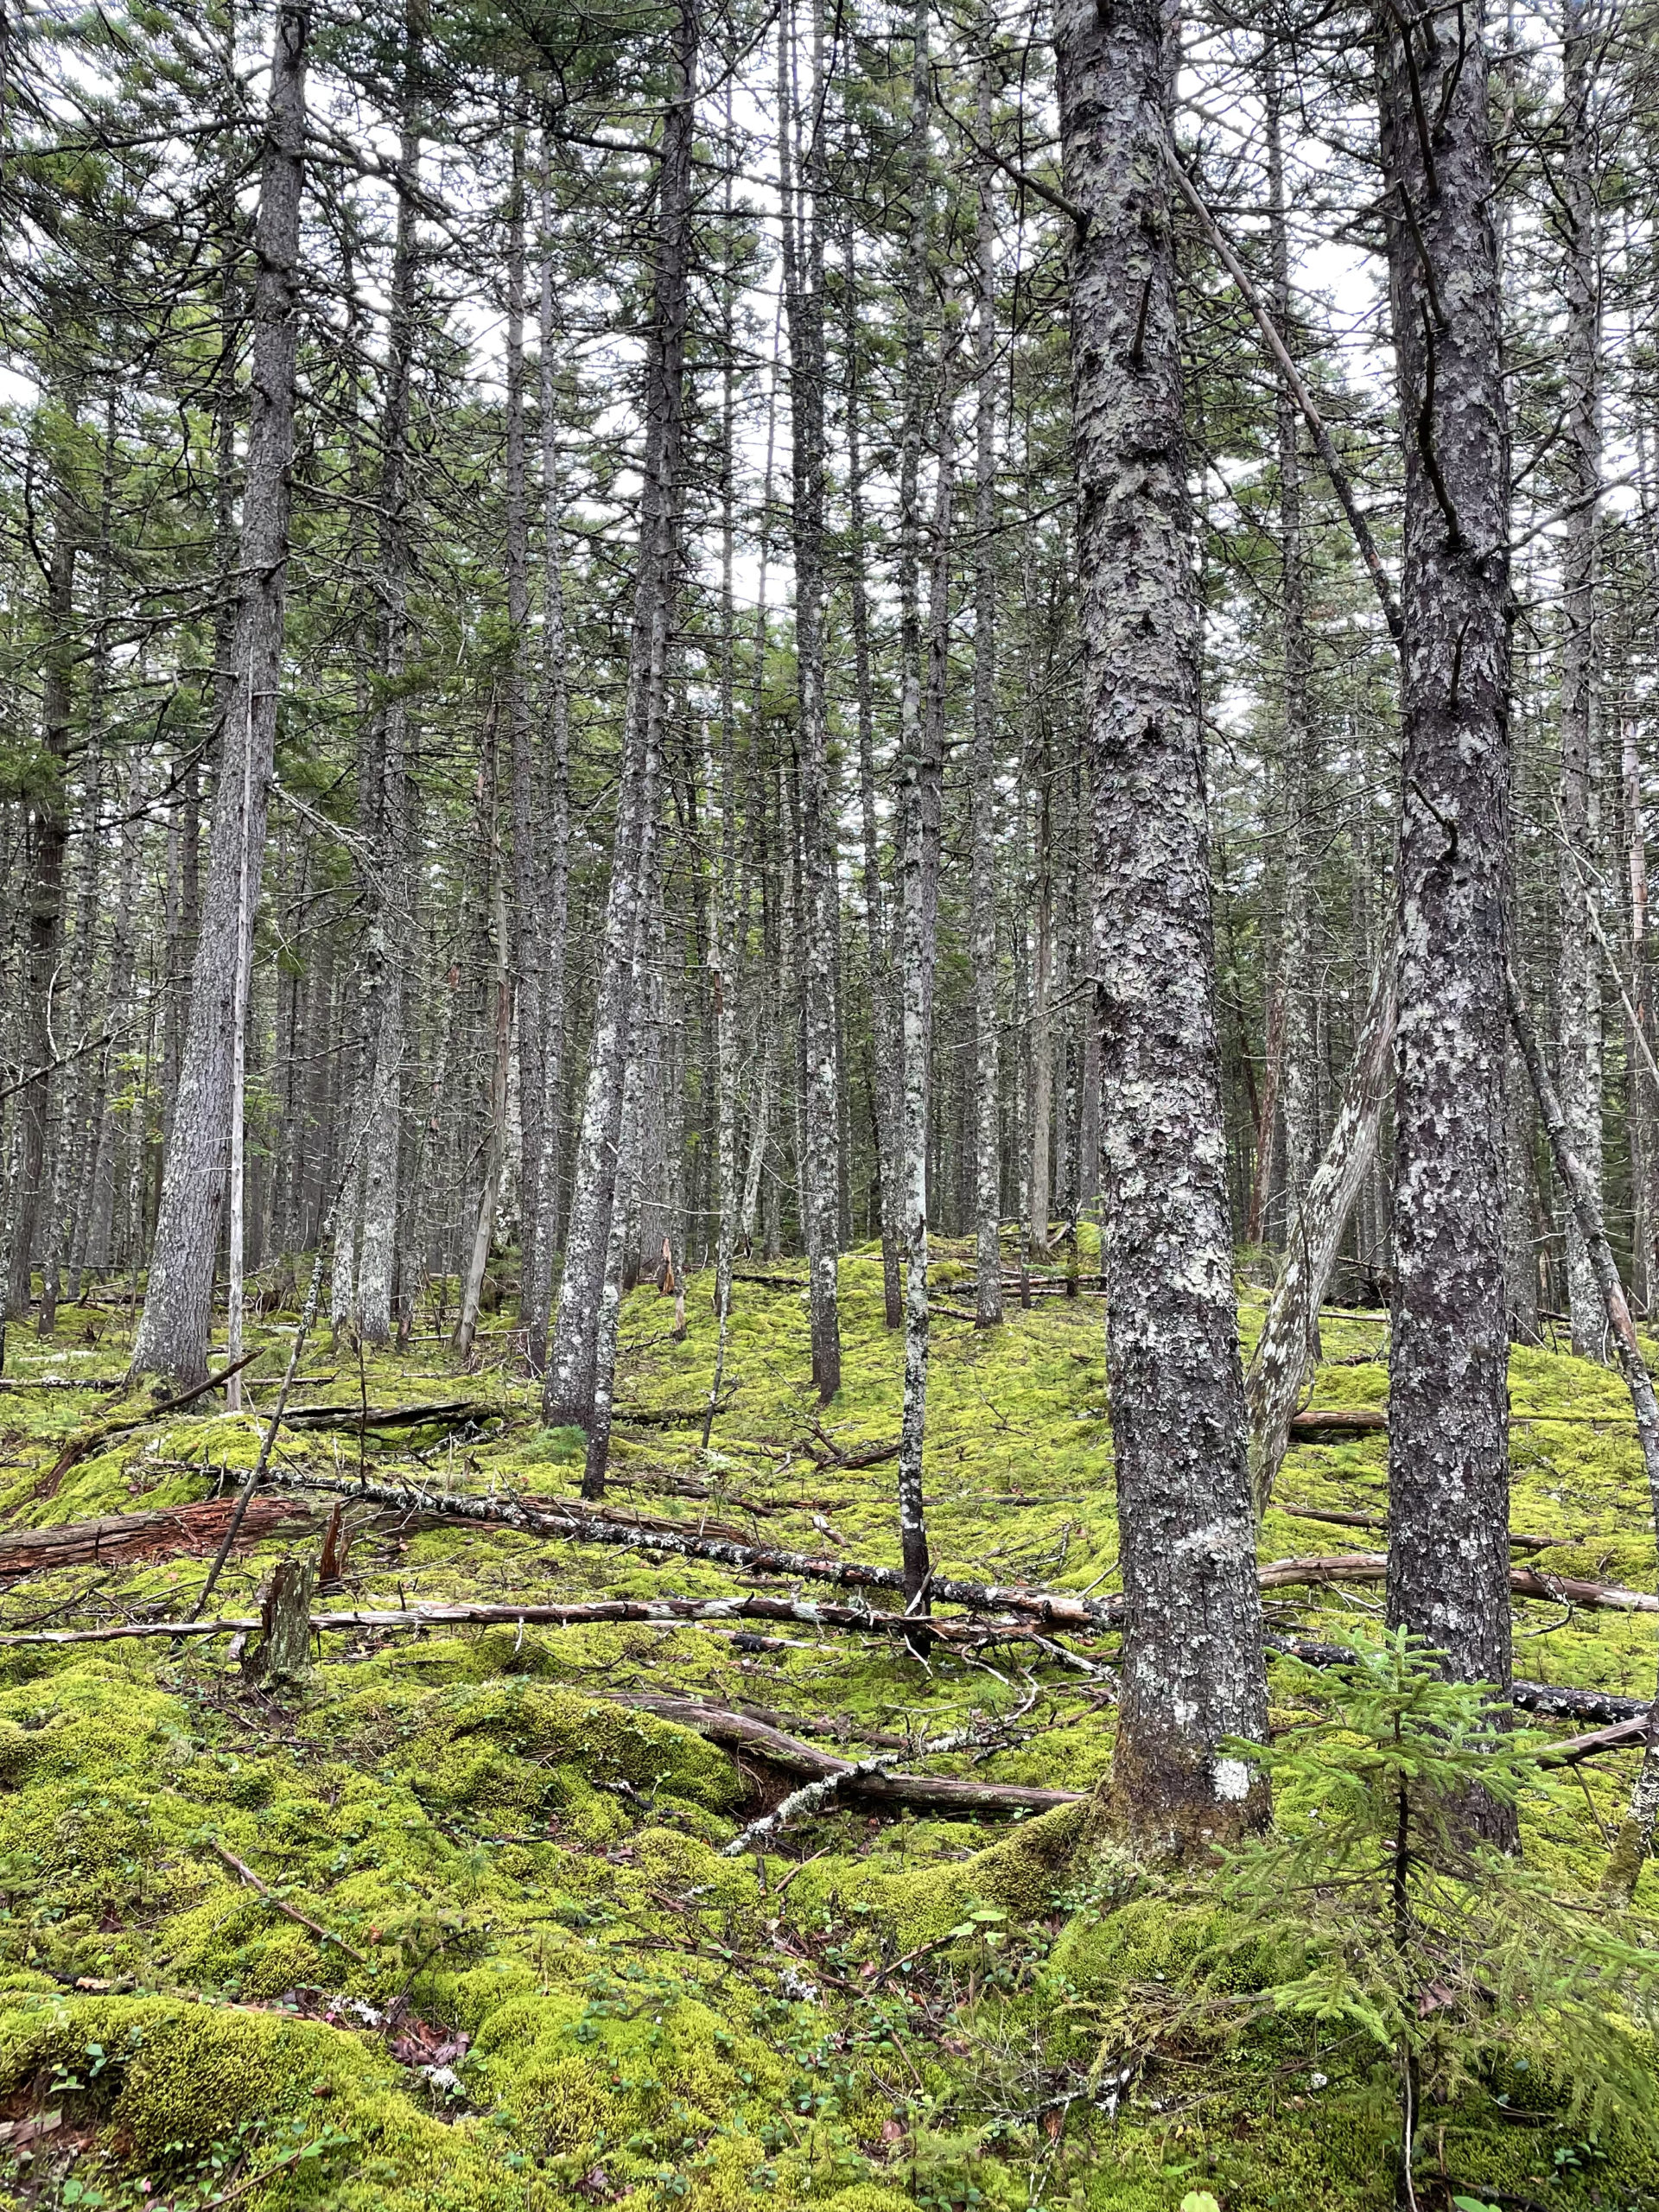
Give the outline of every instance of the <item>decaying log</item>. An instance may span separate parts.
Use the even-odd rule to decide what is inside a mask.
[[[468,1421],[501,1418],[499,1409],[475,1399],[461,1399],[381,1408],[331,1404],[289,1407],[280,1415],[283,1425],[293,1428],[353,1432],[362,1429],[402,1428],[420,1426],[458,1426]]]
[[[1516,1566],[1510,1568],[1510,1586],[1513,1594],[1590,1608],[1659,1613],[1659,1595],[1541,1571],[1532,1567]],[[1312,1558],[1297,1558],[1262,1563],[1259,1572],[1262,1588],[1382,1580],[1387,1572],[1387,1556],[1378,1553],[1353,1553]]]
[[[909,1632],[902,1613],[758,1593],[709,1599],[673,1597],[645,1599],[604,1599],[569,1603],[424,1603],[411,1606],[314,1611],[308,1624],[311,1634],[435,1629],[462,1626],[587,1626],[618,1623],[715,1624],[738,1620],[761,1620],[897,1640]],[[52,1647],[146,1638],[251,1633],[260,1630],[260,1618],[222,1617],[209,1619],[118,1622],[91,1628],[0,1631],[0,1644]],[[1008,1619],[959,1620],[947,1617],[940,1619],[935,1641],[970,1649],[1025,1641],[1044,1652],[1056,1648],[1028,1623]]]
[[[234,1509],[231,1501],[208,1500],[169,1509],[107,1516],[92,1521],[0,1534],[0,1579],[83,1565],[105,1565],[205,1552],[219,1542]],[[310,1516],[288,1501],[269,1497],[258,1500],[245,1518],[239,1541],[249,1546],[270,1535],[278,1528],[307,1522]]]
[[[1289,1440],[1295,1444],[1388,1433],[1387,1410],[1379,1407],[1357,1408],[1306,1408],[1291,1415],[1288,1424]]]
[[[1330,1525],[1358,1528],[1378,1532],[1386,1532],[1387,1523],[1385,1516],[1350,1510],[1295,1505],[1275,1500],[1271,1510],[1288,1516]],[[1579,1543],[1586,1540],[1580,1535],[1547,1536],[1511,1531],[1508,1539],[1511,1549],[1534,1551]]]

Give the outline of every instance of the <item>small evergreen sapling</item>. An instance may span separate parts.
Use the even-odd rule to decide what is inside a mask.
[[[1599,2139],[1656,2127],[1651,2031],[1659,1993],[1659,1953],[1639,1943],[1599,1900],[1563,1900],[1521,1863],[1469,1838],[1459,1812],[1477,1786],[1504,1805],[1549,1797],[1539,1739],[1512,1732],[1484,1686],[1448,1681],[1421,1641],[1401,1630],[1353,1641],[1351,1662],[1326,1674],[1298,1666],[1291,1680],[1323,1711],[1270,1744],[1228,1746],[1270,1774],[1277,1814],[1275,1831],[1229,1853],[1207,1883],[1171,1885],[1164,1901],[1196,1908],[1201,1929],[1185,1970],[1163,1985],[1128,1993],[1112,2037],[1141,2044],[1300,2024],[1333,2094],[1391,2101],[1398,2113],[1396,2205],[1418,2212],[1421,2159],[1433,2158],[1437,2204],[1461,2188],[1479,2202],[1479,2150],[1490,2151],[1520,2088],[1527,2107]]]

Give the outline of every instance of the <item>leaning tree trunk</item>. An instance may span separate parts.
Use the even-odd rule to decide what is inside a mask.
[[[1392,940],[1378,972],[1331,1138],[1299,1208],[1245,1380],[1253,1503],[1258,1520],[1266,1509],[1288,1442],[1290,1421],[1317,1360],[1317,1319],[1338,1260],[1342,1235],[1376,1157],[1379,1121],[1391,1069],[1397,1012],[1397,949]]]
[[[975,610],[970,901],[975,1021],[976,1325],[993,1327],[1002,1319],[1000,1241],[1001,1200],[995,890],[996,569],[993,538],[996,517],[995,455],[995,333],[994,166],[987,160],[979,173],[976,264],[977,290],[976,337],[976,367]],[[978,83],[977,132],[982,146],[992,138],[992,26],[988,16],[981,25],[986,49]]]
[[[799,707],[798,765],[802,828],[801,969],[804,1033],[804,1145],[799,1167],[801,1207],[807,1253],[813,1380],[826,1405],[840,1388],[841,1353],[838,1308],[838,1065],[835,981],[837,912],[823,639],[824,404],[823,268],[820,217],[823,178],[821,54],[813,73],[809,132],[802,154],[798,191],[791,187],[789,160],[790,118],[798,111],[792,79],[793,10],[785,6],[779,22],[779,149],[784,286],[789,334],[796,655]]]
[[[1584,0],[1564,0],[1563,67],[1567,143],[1559,200],[1567,233],[1564,246],[1566,440],[1572,508],[1566,523],[1561,563],[1560,808],[1564,844],[1560,855],[1560,1090],[1575,1154],[1599,1191],[1603,1169],[1600,972],[1583,889],[1597,863],[1595,630],[1597,499],[1601,472],[1599,232],[1591,113],[1595,44],[1603,35]],[[1573,1349],[1583,1357],[1602,1357],[1607,1326],[1592,1263],[1573,1208],[1567,1210],[1567,1289]]]
[[[617,1183],[619,1143],[632,1028],[632,982],[645,893],[638,863],[647,789],[654,791],[664,714],[675,571],[684,410],[683,364],[690,283],[691,188],[699,18],[692,0],[682,0],[674,35],[674,92],[664,121],[658,198],[658,249],[645,382],[645,446],[640,499],[640,528],[624,722],[624,758],[607,906],[596,1020],[576,1153],[574,1189],[554,1332],[543,1390],[543,1416],[549,1423],[588,1427],[594,1413],[600,1319]]]
[[[1109,1300],[1107,1348],[1126,1614],[1119,1726],[1107,1807],[1135,1835],[1190,1847],[1256,1825],[1268,1811],[1267,1785],[1223,1739],[1266,1740],[1267,1700],[1232,1274],[1214,980],[1196,596],[1192,567],[1167,149],[1179,22],[1156,0],[1121,0],[1108,16],[1090,0],[1058,0],[1056,41],[1066,194],[1088,216],[1073,249],[1071,348],[1088,755],[1097,885],[1093,942],[1102,1044],[1103,1260]]]
[[[1404,642],[1399,1054],[1396,1087],[1388,1617],[1440,1648],[1454,1678],[1491,1682],[1507,1698],[1510,1666],[1508,1524],[1507,1335],[1503,1243],[1504,863],[1509,779],[1509,462],[1485,45],[1478,9],[1471,9],[1455,41],[1387,8],[1379,12],[1382,153],[1395,189],[1387,200],[1391,297],[1405,451]],[[1470,1806],[1470,1823],[1497,1841],[1514,1839],[1513,1816],[1484,1798]]]
[[[245,870],[250,900],[257,901],[275,741],[286,590],[299,300],[300,218],[303,177],[306,50],[310,26],[309,0],[278,0],[257,230],[250,418],[243,503],[234,677],[226,715],[200,931],[194,972],[189,1031],[168,1145],[147,1295],[131,1360],[134,1374],[162,1370],[186,1384],[205,1377],[216,1239],[222,1197],[226,1133],[232,1117],[238,982],[251,911],[243,913]]]

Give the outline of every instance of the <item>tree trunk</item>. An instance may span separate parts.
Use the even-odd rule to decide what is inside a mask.
[[[1566,231],[1562,287],[1567,308],[1564,354],[1567,496],[1573,505],[1565,524],[1561,556],[1560,797],[1561,811],[1559,1081],[1574,1152],[1599,1191],[1603,1171],[1600,974],[1583,891],[1599,857],[1596,791],[1598,719],[1594,668],[1598,493],[1601,474],[1599,228],[1591,102],[1596,42],[1605,35],[1583,0],[1563,0],[1563,64],[1566,141],[1559,204]],[[1593,1269],[1572,1207],[1567,1209],[1567,1288],[1573,1350],[1582,1357],[1603,1357],[1607,1328]]]
[[[547,833],[540,1006],[543,1034],[542,1137],[537,1238],[532,1265],[524,1271],[528,1360],[533,1373],[545,1371],[551,1313],[553,1259],[558,1239],[560,1136],[563,1087],[569,866],[569,728],[567,643],[560,536],[563,517],[556,397],[556,332],[551,188],[551,138],[542,149],[539,393],[543,506],[543,613],[542,703],[546,751]]]
[[[882,1076],[896,1065],[898,1050],[889,931],[883,893],[878,816],[868,597],[866,575],[856,262],[849,228],[845,250],[843,287],[849,531],[852,542],[849,586],[856,702],[866,947],[872,1037],[878,1071],[872,1090],[872,1125],[875,1147],[886,1326],[895,1330],[904,1325],[900,1262],[902,1240],[898,1210],[899,1132],[896,1088]]]
[[[41,1071],[18,1095],[19,1155],[15,1178],[7,1312],[15,1319],[26,1318],[32,1298],[32,1267],[53,1178],[49,1129],[54,1081],[53,1003],[63,938],[63,874],[69,826],[66,770],[70,744],[75,645],[72,632],[80,525],[73,490],[66,480],[58,484],[47,595],[47,630],[41,699],[41,739],[48,766],[30,808],[31,861],[27,931],[28,994],[22,1029],[24,1068]]]
[[[513,984],[510,964],[510,935],[504,891],[498,874],[493,899],[496,967],[491,994],[493,1005],[491,1076],[480,1195],[461,1287],[459,1316],[454,1337],[454,1350],[463,1357],[470,1353],[475,1335],[506,1158],[509,1076],[512,1027]]]
[[[640,499],[640,530],[624,721],[623,758],[594,1032],[576,1153],[575,1184],[553,1339],[543,1390],[544,1419],[550,1424],[588,1425],[594,1414],[599,1323],[617,1186],[618,1154],[632,1023],[631,988],[643,911],[639,859],[647,791],[655,792],[673,599],[684,409],[683,358],[689,297],[691,185],[699,17],[691,0],[681,0],[674,35],[674,93],[664,119],[658,199],[658,247],[645,384],[646,431]]]
[[[1312,653],[1307,626],[1306,563],[1303,538],[1299,407],[1283,375],[1274,381],[1281,537],[1284,773],[1282,777],[1284,893],[1281,996],[1284,1020],[1282,1094],[1287,1194],[1287,1244],[1291,1243],[1314,1170],[1318,1100],[1318,1053],[1313,1017],[1317,995],[1312,963],[1310,912],[1313,728],[1309,694]],[[1288,242],[1281,135],[1281,80],[1275,55],[1268,63],[1265,90],[1274,317],[1281,334],[1291,330]]]
[[[806,1070],[803,1106],[804,1139],[799,1175],[802,1225],[807,1253],[813,1378],[822,1403],[828,1404],[840,1387],[841,1357],[837,1287],[839,1146],[836,994],[836,874],[829,771],[823,632],[824,413],[823,271],[820,215],[823,189],[822,33],[815,19],[810,124],[799,161],[798,190],[791,183],[789,152],[791,118],[800,123],[793,82],[794,10],[785,4],[779,18],[780,196],[785,301],[789,329],[796,656],[799,709],[798,760],[802,835],[802,889],[799,940]]]
[[[226,1131],[230,1122],[244,855],[252,906],[257,900],[275,741],[287,577],[305,119],[305,63],[311,16],[308,0],[280,0],[276,12],[269,105],[257,228],[251,412],[243,505],[234,683],[229,702],[211,835],[208,878],[193,980],[190,1026],[164,1171],[161,1207],[144,1307],[131,1361],[134,1375],[162,1371],[187,1384],[205,1376]],[[245,777],[232,767],[245,747]]]
[[[971,791],[971,951],[974,982],[976,1137],[974,1202],[976,1254],[976,1322],[980,1327],[995,1326],[1002,1319],[1000,1242],[1001,1182],[995,884],[996,772],[996,569],[993,537],[997,511],[995,470],[995,329],[994,166],[987,160],[979,172],[976,265],[977,289],[976,336],[976,373],[974,715]],[[986,50],[979,74],[976,126],[982,145],[993,143],[992,21],[988,16],[980,27]]]
[[[1268,1813],[1267,1785],[1221,1739],[1265,1739],[1267,1702],[1232,1274],[1214,985],[1196,599],[1188,549],[1188,503],[1167,166],[1179,21],[1154,0],[1120,0],[1107,22],[1091,0],[1059,0],[1056,41],[1066,194],[1090,218],[1073,250],[1071,348],[1085,685],[1084,733],[1090,776],[1096,883],[1094,956],[1102,1038],[1103,1266],[1109,1297],[1107,1350],[1126,1611],[1119,1728],[1107,1802],[1136,1835],[1190,1846],[1256,1825]]]
[[[1509,1686],[1507,1342],[1503,1253],[1503,883],[1509,781],[1508,447],[1484,41],[1477,14],[1455,41],[1389,11],[1379,14],[1382,135],[1386,174],[1398,182],[1387,204],[1391,298],[1405,452],[1404,658],[1399,1064],[1396,1085],[1388,1618],[1441,1649],[1454,1678],[1492,1682],[1504,1696]],[[1497,1841],[1514,1840],[1513,1816],[1483,1799],[1469,1808],[1471,1824]]]

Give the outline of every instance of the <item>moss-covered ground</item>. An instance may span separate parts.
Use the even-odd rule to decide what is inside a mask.
[[[1069,1808],[1016,1827],[834,1813],[790,1830],[764,1859],[720,1853],[757,1805],[756,1775],[693,1732],[602,1699],[619,1688],[686,1692],[941,1771],[1089,1790],[1112,1754],[1110,1684],[1002,1649],[976,1662],[814,1633],[648,1625],[324,1637],[308,1685],[279,1699],[249,1686],[222,1641],[0,1648],[0,2194],[20,2204],[547,2208],[620,2202],[716,2212],[768,2200],[852,2212],[1043,2204],[1160,2212],[1205,2190],[1228,2212],[1391,2205],[1392,2109],[1363,2052],[1322,2054],[1315,2031],[1103,2056],[1102,2025],[1126,1980],[1173,1972],[1158,1916],[1116,1910],[1137,1878]],[[613,1494],[652,1514],[745,1525],[795,1548],[896,1560],[892,1466],[834,1463],[898,1433],[902,1345],[882,1327],[879,1261],[865,1253],[843,1263],[844,1388],[822,1415],[811,1394],[804,1291],[740,1284],[723,1406],[704,1450],[699,1424],[637,1421],[702,1404],[714,1363],[708,1275],[691,1280],[683,1339],[650,1288],[627,1304]],[[1113,1587],[1116,1541],[1100,1300],[1045,1299],[990,1333],[972,1328],[960,1254],[940,1268],[931,1384],[926,1489],[934,1556],[944,1571],[1065,1589]],[[93,1395],[124,1367],[128,1319],[120,1309],[66,1306],[55,1340],[12,1331],[7,1376],[87,1385],[0,1395],[0,1516],[18,1529],[201,1499],[253,1463],[257,1417],[166,1414],[47,1483],[61,1440],[131,1402]],[[1615,1372],[1543,1350],[1514,1355],[1515,1528],[1562,1540],[1544,1558],[1560,1571],[1653,1589],[1654,1539],[1628,1402]],[[334,1606],[730,1592],[724,1569],[351,1510],[355,1540]],[[402,1473],[434,1487],[569,1496],[580,1478],[580,1437],[545,1432],[505,1319],[459,1386],[485,1410],[467,1430],[283,1434],[277,1465]],[[1637,2126],[1589,2137],[1547,2099],[1541,2125],[1444,2138],[1422,2201],[1622,2206],[1659,2205],[1659,2153]],[[1655,1679],[1654,1617],[1517,1602],[1517,1673],[1649,1695]],[[188,1610],[206,1562],[181,1557],[28,1577],[0,1598],[0,1627],[71,1626]],[[1527,1815],[1527,1863],[1584,1911],[1605,1916],[1600,1874],[1633,1770],[1624,1754],[1602,1759]],[[308,1349],[303,1402],[396,1403],[458,1395],[448,1345],[428,1337],[400,1359]],[[1382,1514],[1383,1442],[1294,1449],[1280,1504]],[[1315,1403],[1367,1406],[1386,1395],[1382,1316],[1327,1316]],[[1280,1593],[1274,1624],[1319,1635],[1381,1606],[1376,1586]],[[1374,1547],[1381,1537],[1274,1510],[1263,1556]],[[215,1609],[245,1613],[272,1557],[316,1541],[289,1535],[231,1562]],[[253,1404],[270,1405],[294,1330],[281,1314],[262,1325]],[[980,1747],[929,1761],[927,1738],[973,1726]],[[1638,1887],[1635,1925],[1659,1912],[1659,1872]]]

